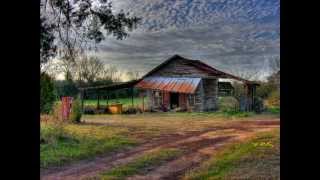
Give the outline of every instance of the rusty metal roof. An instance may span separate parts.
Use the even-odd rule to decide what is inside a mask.
[[[184,93],[194,93],[201,79],[202,78],[177,77],[146,77],[136,84],[135,87],[143,89],[149,89],[166,91]]]

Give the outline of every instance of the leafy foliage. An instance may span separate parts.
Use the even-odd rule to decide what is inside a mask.
[[[77,99],[75,99],[72,104],[72,108],[70,116],[70,121],[74,123],[79,123],[81,119],[82,113],[81,108],[81,104],[79,100]]]
[[[45,17],[40,17],[40,64],[42,64],[46,63],[49,59],[49,58],[54,56],[55,54],[56,56],[56,45],[54,44],[54,40],[55,38],[53,33],[54,31],[55,25],[53,24],[48,24]]]
[[[43,113],[48,113],[51,111],[52,107],[53,104],[56,99],[54,83],[53,84],[53,79],[48,75],[45,73],[41,73],[40,76],[40,112]]]
[[[62,80],[64,81],[59,80],[54,82],[55,84],[57,95],[58,97],[67,96],[76,97],[78,93],[78,89],[76,85],[73,81],[69,80]]]
[[[107,0],[77,0],[73,1],[69,0],[48,0],[43,3],[41,9],[41,15],[46,18],[42,19],[51,23],[55,32],[49,31],[50,36],[57,41],[59,48],[58,54],[65,59],[73,61],[77,55],[86,49],[90,49],[105,39],[105,35],[112,35],[121,40],[128,36],[128,32],[135,28],[140,19],[136,17],[130,17],[129,14],[122,11],[116,14],[113,13],[111,3]],[[43,28],[44,23],[40,23],[41,28]]]

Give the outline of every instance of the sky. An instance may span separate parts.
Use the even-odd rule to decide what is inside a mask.
[[[99,50],[93,53],[97,56],[107,65],[113,64],[123,71],[139,71],[142,75],[175,54],[178,54],[187,58],[200,60],[216,68],[227,72],[246,71],[259,71],[262,78],[270,74],[269,61],[273,58],[280,57],[280,0],[115,0],[112,2],[115,13],[122,9],[130,14],[138,17],[142,17],[142,21],[136,30],[130,33],[130,36],[124,40],[117,40],[113,37],[109,37],[99,45]]]

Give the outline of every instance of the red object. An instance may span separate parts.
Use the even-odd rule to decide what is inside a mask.
[[[62,97],[62,117],[64,120],[68,119],[71,112],[72,102],[73,98],[71,97]]]

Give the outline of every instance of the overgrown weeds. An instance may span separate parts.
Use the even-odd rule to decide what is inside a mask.
[[[127,129],[115,128],[103,126],[83,125],[72,124],[61,121],[51,121],[49,122],[41,122],[40,137],[40,167],[45,168],[51,166],[62,165],[68,162],[85,158],[91,157],[101,153],[105,153],[109,152],[114,151],[121,148],[126,148],[136,144],[136,141],[124,135],[129,132]]]
[[[271,179],[278,179],[279,177],[280,162],[279,137],[279,130],[269,132],[265,132],[260,134],[253,139],[243,143],[232,144],[224,150],[216,154],[208,161],[204,163],[197,169],[191,171],[185,175],[184,179],[200,180],[201,179]]]

